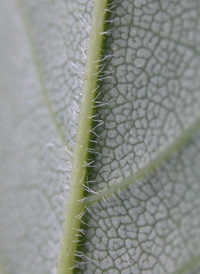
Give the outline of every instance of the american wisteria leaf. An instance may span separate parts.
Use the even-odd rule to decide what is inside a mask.
[[[24,1],[3,1],[0,10],[0,27],[2,35],[0,42],[1,70],[0,83],[1,102],[0,113],[1,162],[0,167],[0,244],[1,260],[6,273],[57,273],[61,274],[68,273],[151,274],[166,273],[198,273],[200,262],[200,115],[200,0],[146,0],[84,1],[48,0]]]

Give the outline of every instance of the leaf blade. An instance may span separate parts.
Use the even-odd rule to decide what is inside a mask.
[[[15,0],[2,3],[0,10],[1,14],[0,29],[3,37],[0,41],[1,55],[1,101],[0,113],[1,119],[0,175],[2,184],[0,184],[1,205],[0,216],[1,229],[0,236],[3,257],[5,262],[6,273],[45,273],[56,270],[64,216],[63,209],[65,205],[70,177],[69,173],[71,162],[69,155],[58,133],[49,116],[42,92],[41,87],[31,54],[23,24]],[[80,94],[77,72],[72,72],[70,61],[81,67],[84,63],[81,46],[87,35],[79,21],[79,13],[86,16],[89,22],[91,7],[90,3],[82,5],[77,1],[70,2],[59,1],[23,1],[22,5],[29,22],[40,66],[41,72],[52,108],[52,112],[62,129],[66,141],[73,148],[76,124],[69,121],[75,121],[77,108],[79,104]],[[66,39],[71,26],[67,18],[71,20],[75,31],[80,34],[76,38]],[[73,56],[71,45],[76,49]],[[76,105],[72,102],[77,95]],[[66,81],[70,74],[70,82]],[[73,82],[73,90],[69,88]]]
[[[90,206],[84,221],[89,227],[84,226],[86,236],[81,243],[79,251],[82,256],[77,272],[84,273],[171,273],[183,268],[185,260],[190,262],[197,256],[199,248],[198,233],[199,222],[198,217],[199,170],[198,146],[199,132],[198,128],[190,135],[182,148],[178,145],[180,151],[171,153],[184,135],[192,124],[199,116],[199,107],[200,103],[199,92],[200,85],[199,70],[200,61],[199,52],[199,3],[186,1],[161,1],[145,2],[125,1],[115,2],[114,10],[110,16],[112,33],[106,40],[104,50],[104,56],[112,56],[104,60],[103,80],[100,87],[101,91],[100,102],[106,103],[108,107],[98,106],[99,120],[105,121],[96,131],[95,144],[93,148],[97,155],[91,155],[90,159],[93,163],[88,181],[91,190],[100,194],[90,196],[85,199],[85,203]],[[158,204],[151,201],[151,193],[155,193]],[[159,219],[148,212],[155,209]],[[173,209],[169,205],[177,200],[179,201]],[[181,212],[185,201],[185,210],[187,217]],[[170,156],[166,163],[162,162],[166,155]],[[185,240],[186,230],[185,225],[188,230],[188,241]],[[125,186],[123,180],[127,180],[126,189],[120,189]],[[163,208],[163,221],[162,212],[158,214],[159,208]],[[179,190],[182,196],[183,202],[179,196]],[[191,195],[191,204],[187,201]],[[177,241],[172,239],[177,234]],[[134,175],[139,175],[133,181]],[[162,198],[166,200],[166,206]]]

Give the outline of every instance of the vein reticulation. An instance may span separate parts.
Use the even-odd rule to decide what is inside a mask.
[[[165,150],[190,127],[200,115],[200,98],[199,94],[200,86],[200,42],[200,30],[198,1],[189,1],[185,0],[177,1],[142,1],[131,1],[125,0],[115,4],[114,9],[110,15],[109,21],[113,21],[109,26],[110,33],[107,37],[103,50],[104,57],[108,57],[103,63],[104,65],[100,80],[100,94],[97,101],[103,105],[98,108],[98,120],[105,122],[94,130],[97,136],[94,150],[97,156],[92,157],[94,161],[92,171],[90,188],[95,191],[106,189],[141,169]]]
[[[91,158],[92,165],[88,180],[90,188],[94,191],[108,190],[126,178],[139,171],[158,157],[163,151],[167,151],[170,147],[200,116],[200,23],[199,18],[200,14],[199,1],[192,1],[186,0],[174,1],[134,1],[115,1],[114,10],[110,13],[108,34],[103,48],[104,56],[104,66],[99,80],[100,92],[98,99],[98,120],[105,122],[94,129],[96,135]],[[198,217],[200,208],[199,197],[200,189],[199,154],[200,150],[199,141],[200,133],[197,131],[181,149],[172,154],[168,160],[157,167],[153,172],[117,193],[106,201],[102,200],[91,206],[87,215],[84,220],[88,226],[85,230],[84,246],[79,245],[82,253],[82,259],[79,264],[82,273],[121,273],[125,274],[138,273],[178,273],[182,268],[190,270],[192,264],[197,262],[200,254],[199,234],[200,221]]]

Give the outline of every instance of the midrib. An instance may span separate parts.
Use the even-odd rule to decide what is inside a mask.
[[[96,0],[94,4],[88,51],[87,59],[86,63],[85,70],[82,100],[81,104],[75,151],[71,175],[71,179],[67,205],[66,218],[65,220],[63,236],[61,245],[60,258],[58,266],[58,274],[71,274],[76,267],[75,259],[77,254],[77,248],[80,237],[80,228],[85,207],[82,202],[84,196],[86,179],[88,154],[94,110],[97,86],[99,67],[102,52],[101,51],[103,42],[105,26],[106,24],[105,20],[107,12],[105,13],[109,0]]]
[[[197,117],[195,121],[181,135],[156,157],[150,161],[145,166],[118,183],[98,193],[85,198],[83,204],[81,206],[78,198],[83,198],[84,186],[81,186],[85,179],[86,167],[82,168],[78,177],[77,174],[77,167],[83,166],[83,165],[87,160],[89,136],[88,134],[92,121],[92,103],[88,111],[88,101],[94,101],[96,88],[97,84],[98,74],[93,65],[88,65],[100,59],[101,43],[104,36],[99,34],[103,32],[105,24],[104,20],[100,27],[102,28],[98,33],[101,38],[98,47],[98,52],[95,56],[90,55],[92,46],[89,47],[88,58],[86,66],[86,77],[83,92],[83,100],[81,109],[78,133],[78,139],[76,143],[77,147],[76,148],[72,176],[72,181],[68,204],[73,208],[74,203],[78,204],[77,211],[72,214],[68,208],[67,213],[72,218],[75,218],[84,211],[84,205],[89,205],[114,195],[120,190],[136,182],[136,181],[145,177],[165,161],[175,152],[183,146],[195,133],[200,127],[200,117]],[[53,110],[51,101],[48,96],[48,92],[45,83],[42,69],[29,23],[23,12],[23,0],[17,0],[20,8],[30,47],[37,73],[38,78],[40,82],[45,102],[47,106],[48,110],[63,143],[70,149],[60,125]],[[75,246],[70,245],[68,241],[70,236],[66,237],[66,236],[70,229],[74,236],[80,226],[80,219],[78,220],[79,224],[74,227],[70,225],[74,222],[66,218],[63,240],[62,243],[60,260],[58,268],[58,274],[73,273],[74,261],[77,244],[77,237],[74,237]],[[96,9],[96,20],[104,14],[100,10],[105,11],[107,6],[108,0],[96,0],[94,9]],[[192,268],[193,264],[197,264],[200,260],[200,256],[194,258],[184,266],[188,271]],[[75,197],[74,192],[78,186],[80,190],[79,196]],[[93,24],[90,32],[97,33],[97,30]],[[183,273],[181,268],[181,270],[179,270],[173,274]],[[194,49],[188,45],[183,44],[189,48]],[[97,7],[101,4],[101,10]],[[87,74],[87,68],[89,68],[89,74]],[[87,127],[85,124],[88,118]],[[92,71],[92,76],[90,79],[90,74]],[[93,42],[93,51],[95,46]],[[74,232],[72,230],[74,229],[78,229]],[[97,67],[97,63],[95,63],[95,67]],[[84,154],[82,150],[84,146]],[[81,154],[85,155],[82,158]],[[90,95],[88,100],[88,94]]]

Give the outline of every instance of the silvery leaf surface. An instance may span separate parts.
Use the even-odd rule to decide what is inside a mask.
[[[109,57],[104,63],[104,71],[100,85],[99,101],[105,105],[99,107],[98,114],[98,120],[105,122],[96,129],[96,142],[92,149],[96,155],[89,160],[94,160],[88,180],[90,188],[98,193],[94,202],[89,197],[88,204],[88,213],[85,219],[86,236],[82,238],[85,246],[80,248],[83,254],[83,259],[79,266],[84,268],[83,273],[189,273],[194,266],[200,262],[199,232],[200,234],[199,171],[200,156],[198,123],[200,112],[200,59],[199,55],[200,45],[200,11],[198,1],[118,1],[114,6],[110,19],[114,21],[107,27],[110,32],[104,44],[104,55]],[[197,121],[196,130],[190,136],[189,141],[180,145],[184,137]]]
[[[87,209],[83,219],[81,240],[76,250],[77,262],[73,272],[82,273],[136,274],[143,273],[198,273],[200,257],[200,167],[200,133],[198,129],[200,124],[200,8],[198,0],[148,1],[117,0],[108,3],[105,29],[104,38],[101,53],[101,68],[98,76],[92,133],[90,137],[87,175],[85,179],[89,191],[84,202]],[[55,273],[59,255],[59,251],[68,193],[79,109],[84,78],[84,68],[86,60],[89,31],[93,6],[100,1],[36,1],[8,1],[3,3],[1,9],[1,29],[2,37],[0,50],[1,62],[1,91],[0,124],[1,184],[0,235],[2,260],[8,273]]]
[[[77,117],[79,109],[82,77],[81,73],[84,67],[85,61],[83,50],[86,51],[86,46],[88,35],[82,23],[83,19],[89,23],[92,5],[88,2],[72,1],[1,1],[0,14],[0,60],[0,141],[0,238],[1,260],[7,273],[55,273],[59,255],[65,209],[70,178],[71,161],[77,124]]]

